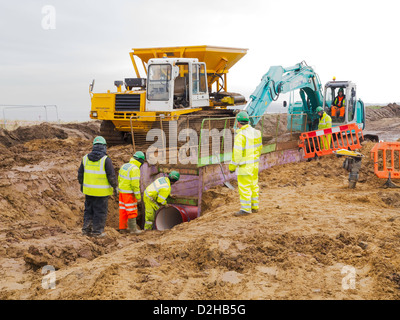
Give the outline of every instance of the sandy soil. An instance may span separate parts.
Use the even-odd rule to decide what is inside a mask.
[[[400,106],[395,103],[391,103],[385,107],[375,109],[367,108],[366,119],[366,128],[365,133],[372,133],[378,135],[380,140],[389,141],[395,141],[399,138],[400,128],[400,121],[393,120],[393,118],[400,118]]]
[[[202,216],[166,231],[150,231],[138,236],[118,234],[118,204],[115,198],[110,199],[105,239],[95,239],[80,235],[84,197],[79,190],[77,171],[81,157],[90,150],[92,139],[100,126],[96,121],[84,124],[54,125],[44,124],[9,132],[0,130],[0,299],[349,299],[400,299],[400,189],[381,189],[383,182],[374,175],[369,153],[374,143],[364,143],[361,151],[365,156],[356,189],[348,190],[348,172],[342,168],[343,158],[328,156],[315,161],[277,166],[260,173],[260,212],[244,217],[235,217],[231,215],[239,209],[238,193],[220,186],[204,194]],[[119,146],[108,149],[116,169],[130,158],[131,146]],[[56,289],[43,289],[42,267],[50,264],[55,268]],[[399,118],[370,120],[385,121],[394,125],[399,123]]]

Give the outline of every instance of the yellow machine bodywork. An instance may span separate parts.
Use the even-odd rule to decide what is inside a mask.
[[[217,84],[217,90],[220,89],[216,74],[222,74],[224,78],[224,86],[223,90],[227,92],[227,74],[232,67],[247,53],[247,49],[212,46],[203,45],[203,46],[171,47],[149,48],[133,49],[130,55],[137,77],[140,77],[139,70],[134,57],[137,56],[143,63],[144,70],[148,70],[145,65],[150,59],[155,58],[171,57],[178,58],[196,58],[200,61],[206,63],[207,69],[207,79],[209,88],[211,88],[213,84]]]
[[[159,121],[162,116],[163,121],[178,120],[180,115],[183,115],[203,110],[201,108],[197,108],[178,110],[170,112],[163,112],[145,111],[145,101],[146,91],[135,91],[130,94],[141,95],[140,104],[140,111],[126,112],[119,112],[115,110],[116,95],[119,94],[114,92],[93,94],[92,99],[92,107],[90,117],[93,119],[104,120],[108,120],[112,121],[117,131],[127,132],[131,132],[131,125],[134,132],[145,133],[152,128],[154,122]]]
[[[154,123],[159,121],[161,117],[163,121],[178,120],[181,115],[194,114],[205,109],[209,110],[214,108],[223,109],[229,105],[233,105],[235,100],[227,94],[220,99],[216,100],[210,98],[207,106],[203,107],[180,108],[168,111],[146,111],[146,85],[140,88],[135,88],[129,87],[125,81],[125,90],[121,89],[124,83],[121,80],[114,83],[117,89],[114,93],[109,90],[105,93],[92,93],[94,83],[90,86],[91,104],[90,118],[110,122],[115,126],[114,131],[138,133],[145,133],[153,127]],[[174,47],[132,49],[130,55],[137,78],[136,80],[141,80],[146,81],[146,79],[140,75],[137,60],[140,60],[147,77],[148,69],[147,65],[150,59],[167,58],[191,58],[195,59],[206,64],[207,82],[207,87],[210,94],[214,84],[216,88],[216,92],[227,92],[227,74],[232,66],[236,64],[247,52],[247,49],[206,46],[198,46]],[[121,106],[116,109],[116,105]]]

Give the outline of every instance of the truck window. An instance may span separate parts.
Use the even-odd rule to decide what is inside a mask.
[[[167,64],[155,64],[149,66],[148,75],[148,85],[147,92],[148,100],[157,101],[165,101],[169,100],[169,83],[171,80],[171,65]]]

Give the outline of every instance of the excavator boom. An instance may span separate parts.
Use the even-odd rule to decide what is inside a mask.
[[[316,108],[323,105],[323,100],[322,87],[318,76],[311,67],[304,62],[301,62],[291,67],[285,68],[281,66],[272,66],[266,74],[262,78],[260,83],[251,95],[248,103],[245,108],[252,120],[254,126],[259,120],[271,103],[279,98],[279,95],[300,89],[300,94],[303,103],[303,107],[301,111],[307,113],[308,119],[312,120],[315,113]]]
[[[324,91],[318,76],[313,69],[303,61],[293,66],[286,68],[279,66],[272,66],[269,70],[262,78],[260,83],[250,97],[249,101],[244,108],[248,113],[254,127],[272,102],[277,100],[281,94],[291,93],[298,89],[302,101],[290,101],[288,111],[288,129],[290,127],[290,131],[312,131],[318,129],[319,118],[316,112],[317,107],[322,107],[327,114],[331,116],[333,127],[352,123],[356,123],[360,128],[365,129],[365,110],[364,103],[356,97],[356,85],[350,81],[336,81],[335,77],[333,81],[329,81],[325,84]],[[339,90],[343,91],[345,99],[340,112],[334,104]]]

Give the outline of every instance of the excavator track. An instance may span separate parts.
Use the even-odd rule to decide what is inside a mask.
[[[128,143],[128,142],[125,136],[124,132],[122,132],[115,130],[115,127],[112,121],[107,120],[103,120],[100,126],[100,135],[104,137],[106,141],[108,146],[120,145]]]
[[[233,127],[236,109],[207,109],[187,115],[181,116],[177,122],[174,121],[173,125],[168,121],[163,121],[161,124],[158,120],[153,123],[152,129],[162,129],[165,135],[165,147],[169,147],[171,129],[176,130],[178,134],[183,130],[188,128],[196,131],[199,137],[203,124],[203,129],[216,129],[221,130],[225,127]],[[128,144],[132,143],[132,137],[130,132],[123,132],[116,130],[112,121],[106,120],[101,122],[100,133],[107,141],[107,145],[111,146]],[[154,141],[146,141],[146,134],[134,132],[135,147],[139,150],[144,150],[154,143]],[[214,119],[221,118],[221,121],[217,121],[203,122],[204,119]],[[226,123],[225,118],[232,118]],[[179,142],[178,145],[184,144],[186,142]]]

